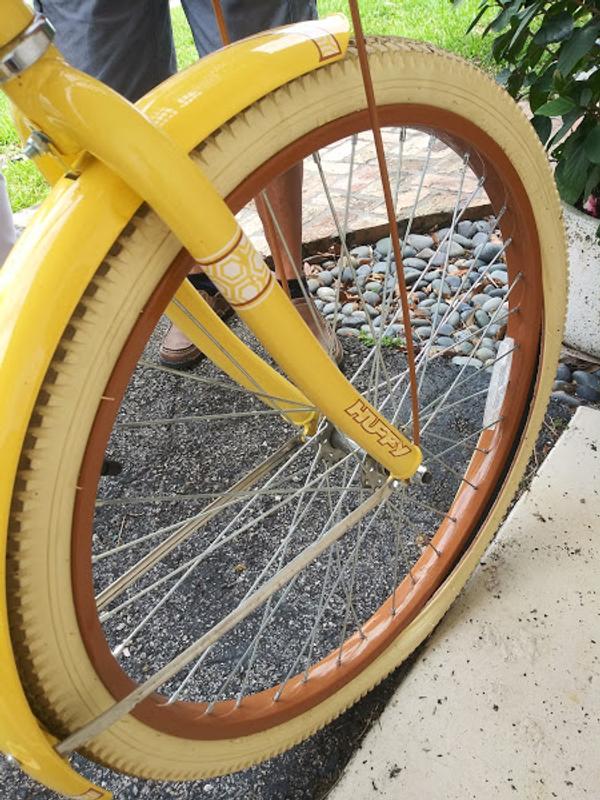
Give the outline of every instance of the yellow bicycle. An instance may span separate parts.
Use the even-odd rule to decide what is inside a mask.
[[[165,82],[134,105],[67,65],[51,43],[51,29],[20,0],[0,0],[0,81],[20,116],[30,152],[55,186],[0,273],[0,415],[2,578],[0,641],[0,746],[37,780],[70,797],[103,798],[111,795],[74,772],[66,757],[76,750],[118,770],[156,779],[196,779],[243,768],[292,746],[325,725],[380,681],[432,631],[478,562],[516,490],[542,420],[560,349],[566,290],[566,260],[559,204],[545,154],[524,115],[502,89],[472,66],[431,46],[401,39],[373,38],[358,52],[343,15],[271,31],[230,46]],[[234,217],[278,175],[311,155],[337,233],[337,301],[326,313],[335,326],[341,303],[350,303],[364,325],[363,341],[348,339],[345,376],[316,341]],[[359,144],[382,143],[405,256],[418,225],[419,207],[429,188],[443,183],[456,197],[445,227],[411,273],[403,266],[394,223],[391,244],[368,282],[349,249],[353,201],[372,188],[353,157]],[[164,312],[208,357],[188,373],[157,366],[153,333]],[[199,262],[238,314],[232,329],[223,324],[185,278]],[[487,257],[455,258],[477,199],[489,204]],[[373,92],[368,103],[359,61],[367,51]],[[323,160],[319,154],[337,142],[350,161]],[[473,298],[499,299],[477,318]],[[430,170],[447,154],[456,160],[446,174]],[[353,276],[342,290],[345,269]]]

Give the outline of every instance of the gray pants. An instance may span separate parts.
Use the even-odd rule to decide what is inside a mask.
[[[11,208],[6,190],[5,179],[0,171],[0,267],[8,255],[16,239]]]
[[[57,31],[56,44],[68,61],[74,66],[106,83],[134,102],[177,70],[168,0],[40,0],[36,0],[36,7],[48,17]],[[316,0],[221,0],[230,38],[236,40],[273,27],[317,18]],[[221,41],[213,11],[211,0],[182,0],[182,5],[193,33],[198,54],[202,56],[219,48]]]

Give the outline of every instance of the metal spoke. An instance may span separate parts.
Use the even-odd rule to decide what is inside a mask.
[[[274,701],[280,700],[287,684],[298,668],[304,654],[308,648],[305,664],[303,683],[309,679],[310,666],[312,657],[312,651],[319,624],[325,611],[336,592],[340,583],[344,581],[343,568],[339,571],[328,592],[327,588],[332,565],[334,560],[333,547],[329,552],[329,560],[327,565],[325,577],[322,583],[321,596],[315,619],[307,639],[287,673],[285,678],[274,696]],[[383,504],[381,503],[375,511],[357,541],[356,547],[360,547],[364,542],[370,529],[380,513]]]
[[[486,386],[485,388],[464,396],[444,406],[445,411],[455,408],[465,403],[473,400],[488,393],[488,389]],[[423,419],[426,420],[430,418],[435,412],[435,407],[436,401],[440,399],[441,395],[438,395],[435,401],[432,401],[424,407],[424,410],[428,410],[434,406],[434,411],[432,411],[423,415]],[[431,434],[428,430],[428,435],[432,435]]]
[[[458,389],[471,381],[475,377],[479,376],[481,372],[479,368],[472,370],[468,375],[460,380],[453,388]],[[458,400],[449,405],[443,407],[447,410],[461,404],[477,396],[477,392],[470,395],[466,395]],[[490,368],[500,361],[512,354],[512,353],[519,348],[515,347],[510,350],[501,354],[487,367]],[[443,396],[439,395],[428,403],[424,410],[428,410],[434,407],[443,400]],[[427,420],[433,416],[434,412],[426,415]],[[487,387],[480,392],[482,393],[487,392]]]
[[[354,171],[356,152],[356,148],[358,140],[358,134],[354,134],[351,138],[352,144],[350,159],[344,212],[343,235],[343,241],[346,247],[350,208],[350,200],[352,192],[352,182]],[[340,305],[339,300],[341,288],[341,268],[340,274],[336,283],[336,289],[334,315],[331,326],[334,333],[336,331]],[[333,350],[333,336],[330,349]],[[313,160],[317,163],[315,159],[313,153]]]
[[[320,539],[307,548],[284,567],[280,572],[261,587],[244,604],[237,607],[182,652],[121,700],[58,744],[55,749],[59,754],[64,756],[77,749],[133,710],[140,702],[160,688],[163,684],[180,672],[187,664],[195,660],[207,649],[254,612],[272,596],[343,536],[364,516],[372,511],[385,501],[394,490],[394,484],[388,482],[331,529]]]
[[[135,422],[123,423],[117,423],[114,428],[121,429],[130,429],[169,426],[177,424],[184,424],[242,418],[252,418],[260,416],[281,416],[283,409],[256,409],[251,411],[227,412],[216,414],[192,415],[184,415],[176,417],[141,420]],[[289,410],[285,409],[286,414],[300,413],[306,411],[314,411],[316,407],[310,406],[302,406],[297,408]]]
[[[482,272],[478,272],[477,277],[471,284],[467,291],[461,294],[462,290],[470,276],[474,270],[474,265],[470,266],[466,274],[462,277],[460,285],[455,292],[456,304],[451,304],[434,330],[432,328],[432,334],[429,341],[434,339],[441,325],[445,324],[451,313],[455,310],[457,306],[464,302],[473,295],[475,289],[483,282],[484,278],[491,280],[490,273],[500,257],[505,251],[508,246],[512,243],[512,239],[508,239],[502,246],[502,250],[493,257]],[[428,350],[431,345],[426,345],[425,350]]]
[[[496,315],[494,315],[488,325],[483,329],[476,346],[473,349],[472,353],[468,356],[466,356],[467,360],[462,366],[458,374],[451,384],[441,400],[437,410],[431,415],[423,430],[431,424],[443,406],[444,401],[445,401],[456,386],[467,367],[472,364],[475,352],[488,330],[490,325],[494,322]],[[513,352],[514,348],[509,351],[509,352]],[[508,355],[508,352],[507,353],[503,355]]]
[[[503,247],[500,253],[495,256],[482,273],[478,273],[478,277],[459,302],[463,302],[469,297],[473,291],[483,280],[512,240],[508,240]],[[402,373],[393,379],[395,381],[393,389],[388,392],[387,396],[379,406],[380,410],[383,410],[394,393],[408,376],[408,368]],[[430,344],[436,336],[433,329],[429,342],[417,355],[415,361],[416,365],[419,370],[423,369],[423,363],[424,359],[437,357],[428,355]],[[462,278],[461,287],[455,292],[456,305],[451,305],[444,314],[437,327],[436,332],[445,323],[449,316],[458,304],[458,295],[465,283],[466,279],[470,272]],[[410,386],[407,387],[402,398],[396,407],[396,411],[391,421],[396,424],[399,412],[410,390]],[[370,353],[363,363],[355,373],[352,380],[355,381],[370,357]],[[382,337],[386,333],[389,328],[396,320],[399,315],[398,310],[383,332]],[[503,208],[496,219],[494,225],[502,217],[504,210]],[[446,241],[449,234],[447,234],[442,241],[442,243]],[[443,352],[447,352],[452,348],[446,348]],[[423,275],[427,272],[428,268],[424,270]],[[472,339],[473,334],[467,338]],[[461,219],[459,215],[457,222]],[[431,265],[431,258],[428,265]],[[380,383],[378,388],[382,388]],[[413,285],[413,289],[417,288]]]
[[[248,662],[244,677],[236,699],[236,705],[240,704],[246,686],[250,678],[251,671],[257,655],[260,638],[272,617],[270,612],[273,598],[271,596],[265,606],[259,630],[250,646]],[[286,536],[278,548],[280,552],[277,569],[278,571],[283,566],[290,542],[299,525],[308,513],[310,509],[315,496],[313,495],[304,509],[300,512],[303,494],[298,499],[294,515]],[[317,465],[318,451],[312,459],[307,478],[308,482]],[[231,677],[242,664],[241,658],[239,664],[230,674]],[[224,684],[219,692],[224,691]]]
[[[395,525],[395,532],[394,541],[395,549],[394,568],[392,582],[392,602],[391,615],[395,617],[396,609],[396,595],[400,578],[400,555],[402,555],[403,561],[406,562],[406,555],[404,545],[402,538],[403,526],[402,522],[406,497],[406,485],[399,499],[400,507],[400,511],[394,502],[390,502],[390,509]]]
[[[454,523],[458,521],[453,517],[447,513],[423,501],[416,500],[412,495],[410,498],[410,502],[420,507],[432,512],[438,516],[449,520]]]
[[[354,590],[356,575],[357,563],[359,548],[357,544],[354,549],[354,554],[352,558],[350,581],[349,587],[344,581],[342,586],[345,599],[345,603],[344,616],[338,649],[338,664],[342,662],[343,648],[351,615],[354,621],[355,629],[359,632],[361,639],[366,639],[355,605]],[[336,546],[336,555],[338,572],[342,573],[342,568],[341,557],[338,546]],[[360,533],[360,525],[357,533]]]
[[[215,552],[248,531],[280,509],[288,505],[304,491],[306,487],[303,487],[269,509],[227,535],[225,535],[231,528],[231,522],[203,552],[171,571],[168,576],[164,576],[136,595],[135,600],[147,594],[158,586],[162,585],[170,578],[178,575],[185,570],[184,575],[178,579],[176,586],[179,587],[192,573],[199,565]],[[101,593],[97,599],[98,607],[103,608],[140,576],[127,574],[127,581],[119,579],[113,584]],[[148,623],[163,604],[163,597],[144,618],[142,628],[138,625],[135,630],[136,635]],[[119,652],[133,640],[129,635],[118,647]],[[103,614],[103,621],[109,618],[115,613],[111,611]],[[120,605],[120,609],[132,603],[134,599],[129,599]],[[355,453],[351,452],[345,458],[350,459]],[[172,588],[166,593],[169,597],[172,593]],[[328,471],[335,469],[338,465],[331,467]],[[320,480],[322,476],[320,476],[314,480]]]
[[[449,244],[446,249],[443,268],[437,295],[437,301],[434,307],[435,311],[431,327],[432,333],[428,343],[425,347],[425,353],[429,349],[434,338],[433,330],[437,330],[438,319],[440,314],[439,306],[446,277],[450,258],[450,249],[453,239],[457,218],[458,207],[461,201],[466,173],[470,160],[468,154],[463,157],[463,166],[461,171],[456,201],[449,230],[445,238],[449,238]],[[418,392],[420,397],[423,384],[427,371],[429,360],[425,357],[423,358],[424,366],[419,377]]]
[[[415,195],[415,200],[408,219],[406,231],[403,240],[403,245],[406,243],[408,235],[411,233],[412,227],[421,196],[425,178],[431,157],[432,149],[435,138],[431,133],[428,139],[423,166],[421,170],[419,181]]]
[[[187,317],[194,326],[200,330],[221,353],[247,380],[250,386],[255,386],[254,391],[265,395],[265,390],[256,379],[253,374],[246,369],[221,343],[191,312],[191,311],[174,296],[172,303]]]
[[[491,429],[495,427],[498,423],[502,421],[502,416],[490,423],[486,425],[482,426],[475,431],[470,434],[459,441],[454,443],[453,445],[445,449],[438,454],[438,458],[450,452],[456,448],[464,444],[468,441],[476,436],[480,435],[483,431]]]
[[[456,215],[455,226],[461,221],[466,209],[482,190],[485,180],[482,176],[479,180],[476,187],[471,193],[466,202],[462,210]],[[410,289],[409,297],[413,296],[417,289],[421,287],[424,276],[434,267],[433,262],[434,256],[431,256],[428,261],[420,276]],[[449,232],[447,232],[438,245],[438,253],[449,238]]]
[[[456,476],[460,481],[465,483],[476,491],[479,487],[467,479],[460,473],[446,462],[438,455],[429,449],[421,445],[423,451],[427,456],[428,458],[432,459],[443,466],[446,471]]]
[[[356,271],[352,264],[352,260],[347,245],[345,233],[342,229],[333,201],[326,176],[323,169],[320,155],[317,151],[313,156],[315,160],[321,180],[331,215],[341,244],[342,260],[354,274],[354,283],[360,301],[364,307],[365,303],[363,290],[356,278]],[[366,324],[369,326],[370,334],[375,341],[376,339],[376,333],[370,316],[367,312],[366,317]],[[387,368],[379,352],[379,357],[381,361],[381,367],[387,377]]]
[[[169,537],[162,542],[98,595],[96,599],[98,611],[103,608],[112,601],[134,582],[138,580],[174,549],[194,534],[225,508],[239,501],[235,493],[245,490],[263,477],[287,458],[289,452],[297,448],[300,444],[300,440],[296,436],[288,441],[260,465],[245,476],[211,503],[199,514],[194,516],[173,531]]]
[[[306,287],[298,265],[291,252],[290,246],[285,236],[266,192],[264,190],[261,194],[261,198],[268,212],[278,238],[282,244],[289,264],[293,267],[299,287],[307,303],[309,311],[312,317],[317,330],[320,328],[320,319],[319,314],[313,303]]]
[[[290,581],[274,607],[271,607],[270,598],[257,634],[225,681],[221,685],[215,694],[216,698],[223,693],[250,653],[256,654],[259,639],[269,623],[286,600],[296,583],[297,576]],[[261,574],[254,582],[244,599],[248,598],[255,589],[259,586],[282,547],[289,541],[290,535],[288,535],[286,542],[282,543]],[[342,496],[337,502],[323,528],[322,535],[326,532],[330,525],[338,515],[341,506]],[[244,677],[244,682],[236,697],[236,707],[241,704],[244,686],[249,678],[250,665]],[[215,706],[214,700],[208,706],[205,713],[209,714]],[[325,481],[329,483],[329,475],[325,475]],[[357,466],[353,474],[354,479],[358,470]],[[280,558],[279,568],[280,570],[283,562]]]
[[[298,410],[307,408],[306,404],[300,401],[275,395],[264,391],[254,390],[242,386],[232,381],[230,382],[216,379],[208,378],[196,374],[188,370],[178,370],[171,367],[167,367],[143,360],[138,361],[138,365],[156,371],[166,373],[178,378],[183,378],[209,387],[242,393],[245,397],[249,395],[259,399],[298,407]]]
[[[458,442],[455,440],[445,436],[436,433],[431,430],[427,432],[427,438],[432,437],[438,440],[448,443],[452,443],[453,445],[464,444],[465,447],[469,447],[471,450],[471,445],[464,442]],[[483,450],[480,448],[476,447],[472,449],[487,455],[487,451]]]
[[[378,357],[374,358],[371,367],[371,378],[368,385],[368,389],[371,400],[374,404],[377,404],[380,369],[380,366],[383,361],[383,356],[381,350],[384,337],[380,336],[375,338],[375,346],[379,351]],[[384,274],[383,287],[383,296],[381,304],[381,320],[380,331],[388,314],[394,294],[394,288],[390,286],[388,292],[388,278],[390,274],[392,255],[392,249],[390,246],[386,259],[386,269]],[[399,135],[398,163],[396,175],[394,198],[394,209],[397,217],[398,198],[400,189],[405,141],[406,141],[406,129],[401,127]],[[388,390],[389,388],[389,374],[388,376]]]
[[[495,443],[512,429],[501,427],[508,381],[527,368],[526,359],[514,358],[498,369],[491,369],[519,347],[505,331],[526,330],[508,320],[522,310],[512,293],[522,274],[493,296],[503,296],[486,325],[475,328],[473,296],[500,283],[490,276],[498,264],[521,257],[506,229],[515,209],[486,212],[486,226],[476,224],[497,247],[486,265],[469,252],[455,264],[451,249],[458,231],[472,237],[464,220],[477,220],[475,202],[486,203],[486,168],[473,148],[453,151],[446,162],[445,141],[429,132],[394,125],[384,133],[386,155],[382,162],[392,176],[385,193],[389,224],[380,236],[402,229],[399,257],[413,231],[430,232],[417,222],[418,214],[435,212],[438,190],[447,195],[446,177],[454,179],[448,214],[416,281],[400,298],[392,247],[360,285],[349,249],[366,239],[351,235],[357,191],[369,180],[370,134],[352,134],[330,161],[326,149],[305,160],[305,194],[316,187],[334,230],[336,246],[317,253],[314,262],[339,256],[332,327],[334,335],[344,301],[357,301],[366,313],[364,328],[373,337],[372,348],[347,347],[352,384],[386,419],[419,445],[435,484],[392,480],[365,452],[321,416],[316,433],[292,435],[294,416],[319,411],[312,404],[271,395],[175,297],[173,301],[232,363],[249,388],[220,377],[209,360],[199,367],[207,376],[139,360],[134,389],[150,377],[148,369],[169,374],[170,380],[155,378],[170,394],[137,400],[135,390],[125,397],[115,425],[109,452],[119,453],[139,441],[140,463],[119,482],[103,478],[97,499],[94,538],[98,614],[115,657],[140,685],[55,748],[63,756],[98,735],[162,687],[165,697],[151,700],[168,706],[179,701],[200,702],[218,726],[222,707],[243,717],[253,714],[253,693],[265,693],[274,703],[285,702],[315,676],[321,661],[347,668],[354,655],[372,646],[369,625],[375,609],[385,607],[386,623],[397,627],[407,605],[412,612],[416,588],[429,591],[414,565],[425,555],[435,591],[447,573],[426,548],[441,556],[435,535],[460,537],[471,510],[485,502],[474,477],[476,464],[484,464],[495,482],[503,467],[492,460]],[[317,326],[325,325],[309,291],[301,261],[294,256],[267,194],[258,192],[260,216],[278,267],[289,260]],[[410,339],[410,358],[386,348],[388,335],[412,337],[416,301],[429,296],[428,337]],[[160,429],[161,448],[154,460],[166,459],[163,474],[141,463]],[[474,357],[490,330],[500,341],[484,366]],[[378,298],[373,297],[379,319],[377,328],[365,304],[366,281],[376,279]],[[457,342],[443,347],[435,343],[450,317],[454,331],[444,331]],[[191,433],[203,424],[202,461],[195,459],[197,444]],[[473,505],[458,521],[458,498]],[[462,342],[469,357],[449,363]],[[422,430],[410,433],[413,413]],[[425,286],[435,268],[440,282]],[[191,616],[179,627],[181,609]],[[243,477],[230,485],[236,467]],[[497,180],[489,197],[496,205]],[[497,236],[500,221],[506,237]],[[468,316],[459,305],[469,303]]]
[[[116,655],[129,645],[141,630],[154,618],[156,614],[164,605],[167,599],[189,578],[199,565],[218,550],[232,541],[283,506],[300,496],[311,482],[307,482],[306,486],[295,492],[293,497],[281,502],[271,509],[225,537],[222,533],[201,553],[173,570],[136,594],[134,598],[130,598],[119,606],[118,611],[144,596],[183,572],[174,585],[155,604],[133,630],[112,652]],[[136,574],[132,576],[128,572],[97,597],[97,606],[99,610],[107,605],[143,574],[135,565],[134,569]],[[101,618],[104,622],[116,614],[117,608],[103,614]],[[323,479],[323,473],[312,481],[319,481]],[[352,453],[346,457],[351,458]]]

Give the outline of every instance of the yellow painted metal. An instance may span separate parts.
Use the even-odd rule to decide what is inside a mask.
[[[299,314],[290,315],[290,302],[278,283],[274,282],[261,302],[246,309],[237,309],[240,315],[298,387],[340,429],[388,470],[392,478],[408,479],[415,473],[421,462],[421,451],[375,410],[342,375],[319,345]],[[273,330],[280,334],[274,338]]]
[[[208,179],[174,140],[121,97],[91,78],[70,68],[52,49],[47,56],[18,79],[7,82],[8,94],[34,123],[42,107],[47,119],[45,130],[61,150],[69,151],[74,141],[81,145],[115,172],[156,210],[190,252],[206,269],[224,294],[238,309],[241,316],[245,316],[249,302],[261,293],[271,274],[248,240],[244,239],[235,219]],[[268,349],[273,346],[279,355],[278,362],[295,382],[303,379],[307,362],[311,364],[315,387],[327,385],[327,417],[391,472],[392,477],[406,478],[413,474],[420,459],[420,453],[372,408],[363,402],[357,392],[324,356],[315,338],[302,336],[303,325],[288,305],[280,316],[282,327],[263,331],[263,342]],[[249,281],[240,305],[231,281],[225,278],[224,270],[241,270],[243,281]],[[294,342],[297,335],[303,342],[302,351],[294,347],[284,349],[277,346],[280,341]],[[120,132],[117,142],[106,136],[106,129]],[[310,400],[317,399],[304,389]],[[256,315],[250,317],[259,325]],[[198,198],[202,198],[200,214]]]
[[[200,62],[166,81],[137,103],[138,108],[155,124],[165,128],[169,135],[188,151],[197,145],[197,131],[211,132],[252,102],[299,76],[343,58],[349,43],[349,27],[345,15],[335,14],[318,21],[294,24],[251,37],[205,57]],[[240,104],[240,94],[245,96],[246,106]]]
[[[79,180],[60,179],[18,242],[0,273],[0,396],[0,583],[0,749],[18,760],[24,770],[41,783],[69,797],[110,798],[110,793],[97,788],[73,771],[53,750],[51,738],[44,733],[30,710],[16,670],[8,629],[5,585],[6,534],[13,481],[31,411],[51,359],[70,316],[103,257],[140,204],[142,199],[104,165],[89,157]],[[177,139],[180,146],[189,150],[229,118],[282,83],[322,65],[312,39],[286,30],[254,38],[257,53],[250,53],[252,47],[246,41],[202,61],[164,83],[139,102],[148,106],[155,125]],[[13,39],[31,21],[31,12],[19,2],[0,0],[0,41]],[[242,65],[236,49],[243,46],[253,65],[253,80],[226,71],[228,61]],[[321,24],[336,35],[344,51],[349,32],[341,16]],[[37,105],[29,125],[45,130],[46,106]],[[10,82],[15,96],[26,91],[31,72]],[[49,179],[56,180],[56,172],[52,171]],[[111,128],[102,123],[105,132]]]
[[[314,404],[321,407],[331,421],[389,471],[392,477],[405,479],[413,475],[421,459],[419,450],[373,408],[332,364],[284,295],[273,286],[267,297],[262,291],[273,275],[240,229],[233,215],[205,175],[180,146],[119,95],[88,76],[72,70],[55,51],[37,64],[21,78],[22,87],[16,92],[10,88],[15,81],[8,82],[9,93],[29,119],[35,120],[41,96],[50,121],[45,130],[61,149],[74,141],[85,143],[85,149],[107,165],[155,209],[190,253],[205,269],[224,295],[256,333],[284,370]],[[260,306],[268,299],[277,311],[277,324],[273,325],[268,310],[257,316],[255,300],[262,295]],[[120,131],[116,140],[106,136],[106,130]],[[226,273],[232,269],[237,277],[231,279]],[[311,376],[310,386],[305,377],[307,373]]]
[[[30,710],[14,664],[8,627],[5,591],[6,528],[14,474],[31,410],[56,344],[73,309],[99,263],[98,254],[106,251],[114,240],[113,231],[122,229],[129,219],[131,200],[135,195],[122,187],[119,181],[97,163],[79,182],[61,181],[53,192],[52,201],[43,205],[33,226],[24,233],[0,272],[0,438],[0,502],[1,532],[0,578],[2,582],[0,637],[0,749],[15,758],[30,775],[57,792],[72,797],[82,796],[108,798],[112,795],[90,783],[73,771],[67,761],[59,757]],[[103,226],[92,212],[90,187],[105,215]]]
[[[280,409],[283,417],[293,424],[303,428],[306,435],[314,433],[319,416],[305,396],[293,385],[271,367],[242,342],[214,312],[186,279],[167,308],[166,313],[173,323],[204,353],[224,372],[240,385],[255,393],[270,407]]]
[[[342,56],[349,32],[342,17],[287,29],[236,45],[167,82],[138,104],[138,111],[101,85],[67,66],[52,47],[38,63],[3,87],[31,124],[49,134],[62,154],[75,154],[87,149],[108,166],[89,158],[78,181],[61,179],[0,273],[0,385],[11,388],[0,393],[0,530],[6,532],[12,485],[29,417],[44,376],[67,321],[104,254],[144,197],[152,204],[199,260],[220,251],[239,234],[235,220],[197,167],[192,165],[185,152],[229,117],[283,82]],[[400,470],[393,449],[411,447],[367,406],[330,362],[276,284],[264,299],[264,311],[271,316],[267,323],[257,307],[240,310],[291,376],[302,377],[309,362],[315,382],[321,387],[315,398],[347,434],[399,477],[413,473],[420,457],[416,448],[404,456]],[[2,588],[0,595],[0,743],[35,779],[70,797],[105,798],[111,796],[76,774],[56,753],[31,712],[17,675],[8,630],[5,596],[5,534],[1,540],[0,565]],[[31,15],[18,0],[0,0],[0,41],[10,39],[26,26]],[[267,269],[252,250],[244,263],[260,272]],[[279,343],[282,338],[294,343],[287,358]],[[202,198],[202,219],[196,219],[189,211],[196,208]]]
[[[187,69],[173,76],[138,101],[135,106],[149,119],[189,152],[200,141],[242,110],[274,89],[301,75],[343,58],[349,42],[349,26],[343,14],[335,14],[316,22],[297,23],[250,37],[209,55]],[[63,156],[84,149],[81,140],[68,135],[65,127],[59,125],[57,129],[51,124],[52,102],[49,97],[39,93],[48,90],[49,70],[42,74],[38,65],[19,78],[2,86],[21,114],[28,118],[25,127],[37,127],[55,138]],[[51,87],[58,95],[77,84],[78,79],[90,80],[70,67],[59,77],[54,70],[55,85]],[[43,60],[47,65],[59,55],[52,46]],[[0,0],[0,10],[8,3],[20,4],[20,0]],[[105,118],[103,122],[103,133],[107,131],[110,120]],[[58,124],[60,117],[54,117],[53,122]]]
[[[25,30],[32,20],[33,16],[31,9],[21,0],[0,0],[0,51],[24,30]]]

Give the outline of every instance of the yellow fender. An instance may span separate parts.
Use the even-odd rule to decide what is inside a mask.
[[[77,181],[63,176],[57,183],[0,272],[0,473],[0,686],[0,749],[17,761],[33,778],[67,797],[100,800],[112,795],[76,773],[53,749],[54,742],[31,712],[16,669],[9,633],[6,600],[6,536],[12,489],[26,429],[39,389],[66,324],[102,258],[140,204],[140,198],[104,165],[84,156],[85,168]],[[348,43],[348,24],[341,14],[322,21],[291,26],[244,40],[210,56],[156,88],[137,105],[172,140],[187,151],[244,108],[281,85],[320,66],[342,58]],[[66,156],[71,164],[76,155],[75,148]],[[10,82],[18,92],[20,77]],[[0,40],[4,23],[0,20]],[[38,124],[30,114],[32,126]]]

